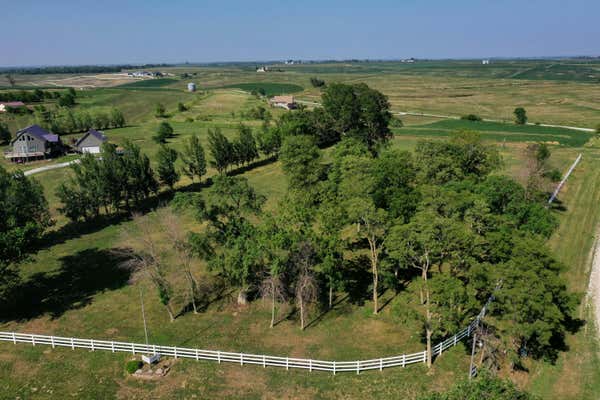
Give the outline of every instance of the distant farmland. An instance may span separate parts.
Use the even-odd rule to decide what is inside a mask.
[[[394,131],[397,136],[422,136],[426,137],[437,136],[443,137],[448,136],[454,131],[463,130],[471,130],[479,132],[484,139],[499,141],[522,142],[550,142],[572,147],[576,147],[583,146],[593,135],[589,133],[561,128],[546,127],[534,125],[519,125],[507,123],[493,122],[478,122],[459,120],[444,120],[424,125],[414,126]]]
[[[294,84],[284,83],[262,82],[257,82],[253,83],[245,83],[233,84],[219,87],[222,88],[235,88],[250,92],[255,91],[264,90],[266,96],[280,95],[283,94],[295,93],[304,90],[304,87]]]

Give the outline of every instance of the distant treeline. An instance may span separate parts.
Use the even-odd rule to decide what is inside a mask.
[[[61,92],[57,91],[45,91],[40,89],[36,89],[33,91],[27,91],[23,90],[15,91],[0,92],[0,101],[12,102],[13,101],[21,101],[25,103],[40,102],[46,99],[56,99],[61,96]]]
[[[98,65],[68,66],[29,67],[18,67],[0,68],[0,73],[11,74],[59,74],[82,73],[102,73],[119,72],[125,69],[138,69],[164,67],[168,66],[168,64],[161,64],[126,65],[118,65],[102,66]]]
[[[122,112],[114,107],[110,111],[98,110],[91,112],[84,110],[74,111],[66,107],[61,107],[54,110],[50,110],[43,106],[35,106],[34,119],[35,123],[58,134],[64,134],[84,132],[90,129],[105,129],[125,127],[126,121]]]

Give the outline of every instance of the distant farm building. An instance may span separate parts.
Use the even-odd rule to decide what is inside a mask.
[[[269,67],[265,66],[261,66],[256,69],[256,72],[262,73],[267,72],[269,71]]]
[[[93,129],[91,129],[81,137],[75,144],[76,149],[80,153],[85,153],[98,154],[101,150],[102,144],[108,140],[106,136],[102,133]]]
[[[296,107],[296,103],[294,98],[295,97],[287,95],[289,96],[275,96],[270,99],[269,102],[273,107],[277,107],[284,108],[289,110],[297,108]]]
[[[485,59],[483,60],[482,61],[482,65],[488,65],[490,64],[490,60],[489,59]]]
[[[196,84],[194,83],[188,83],[187,86],[188,92],[195,92],[196,90]]]
[[[62,143],[59,136],[49,132],[37,125],[31,125],[17,132],[15,138],[11,142],[12,150],[4,153],[6,159],[16,162],[24,162],[32,160],[50,157],[62,153],[63,149]]]
[[[0,102],[0,112],[10,112],[8,111],[26,107],[24,103],[20,101],[16,101],[12,102]]]

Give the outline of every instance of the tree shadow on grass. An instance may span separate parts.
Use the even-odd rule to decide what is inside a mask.
[[[27,320],[47,313],[53,318],[57,318],[67,311],[84,307],[92,302],[93,296],[106,290],[114,290],[126,285],[130,277],[131,271],[121,265],[131,258],[131,252],[127,250],[112,251],[103,249],[92,248],[79,251],[74,254],[60,258],[61,267],[56,271],[36,273],[20,284],[14,291],[9,308],[1,313],[0,320]]]

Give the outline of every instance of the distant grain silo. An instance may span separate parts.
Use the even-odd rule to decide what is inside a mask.
[[[189,92],[195,92],[196,90],[196,84],[194,83],[188,83],[187,87]]]

